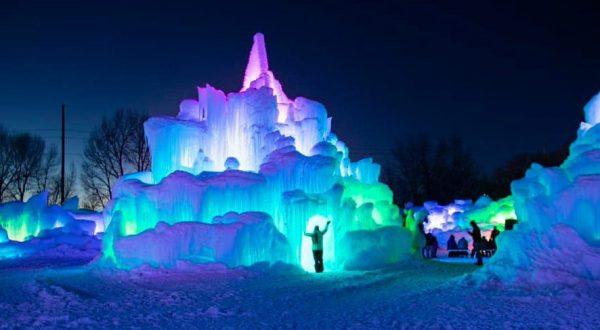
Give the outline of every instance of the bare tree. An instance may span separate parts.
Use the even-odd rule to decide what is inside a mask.
[[[410,138],[405,141],[397,143],[393,151],[395,162],[385,173],[384,179],[388,182],[394,191],[394,197],[398,206],[410,201],[420,204],[428,200],[433,200],[443,203],[449,203],[456,198],[471,199],[478,197],[483,191],[483,178],[474,161],[469,150],[465,147],[460,138],[456,136],[435,141],[427,137]]]
[[[77,177],[75,164],[71,163],[69,167],[69,172],[65,180],[65,200],[74,197],[76,194],[76,181]],[[60,186],[61,184],[60,175],[56,175],[52,177],[52,181],[50,184],[49,195],[49,199],[51,204],[59,204],[61,199],[60,192]]]
[[[84,160],[82,166],[81,183],[86,195],[85,207],[94,209],[103,208],[112,197],[111,188],[115,181],[126,173],[145,170],[149,167],[149,154],[146,142],[143,138],[143,123],[148,116],[139,112],[128,110],[119,110],[112,117],[103,119],[99,127],[94,128],[89,137],[84,153]]]
[[[130,141],[128,157],[127,159],[130,164],[132,164],[136,171],[147,171],[150,166],[150,155],[144,130],[143,124],[149,117],[145,114],[136,114],[138,115],[129,116],[130,125],[134,128],[133,134]]]
[[[14,151],[12,137],[5,131],[3,127],[0,127],[0,203],[3,202],[9,193],[14,179],[14,173],[15,163],[13,155]]]
[[[53,189],[52,183],[58,163],[58,154],[56,146],[52,145],[50,149],[45,154],[42,160],[37,173],[34,178],[35,193],[38,193],[44,191]]]
[[[23,201],[26,195],[33,183],[34,179],[40,168],[45,147],[45,143],[42,138],[25,133],[17,135],[13,138],[14,156],[15,166],[14,179],[12,183],[12,187],[13,197],[18,200]]]

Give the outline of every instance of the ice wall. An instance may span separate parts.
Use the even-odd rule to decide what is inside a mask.
[[[585,122],[581,123],[576,140],[571,144],[568,158],[558,167],[545,168],[534,163],[522,179],[514,181],[511,186],[516,214],[520,221],[515,231],[501,235],[498,242],[500,248],[483,273],[487,277],[512,282],[541,283],[570,281],[574,278],[600,279],[599,260],[600,256],[600,183],[600,100],[599,93],[584,108]]]
[[[569,155],[560,167],[546,168],[534,163],[527,172],[525,177],[512,183],[512,188],[517,214],[522,221],[522,226],[532,230],[543,231],[556,224],[566,224],[574,228],[581,237],[589,244],[600,247],[600,185],[600,126],[598,121],[600,110],[599,95],[596,95],[584,108],[586,121],[581,124],[577,137],[570,147]]]
[[[348,254],[343,251],[355,241],[364,240],[365,235],[353,235],[353,231],[375,231],[390,226],[398,229],[386,232],[386,237],[403,240],[405,230],[401,228],[399,209],[394,204],[391,189],[379,182],[380,166],[368,158],[352,163],[348,147],[331,130],[331,121],[323,104],[302,97],[288,98],[269,67],[263,34],[256,34],[254,39],[241,91],[227,94],[208,85],[198,88],[198,99],[182,101],[177,117],[152,117],[144,125],[152,158],[152,173],[137,173],[122,178],[113,189],[113,198],[104,214],[107,230],[104,242],[105,258],[124,269],[133,265],[126,253],[136,254],[137,243],[120,243],[143,241],[149,245],[159,239],[158,228],[187,228],[203,239],[219,234],[212,220],[229,213],[261,212],[268,215],[276,230],[267,235],[282,235],[288,244],[276,246],[287,251],[261,255],[264,261],[284,261],[303,265],[307,269],[313,268],[310,245],[303,233],[318,224],[322,226],[328,221],[332,222],[331,230],[324,238],[327,248],[324,259],[327,268],[344,267]],[[134,258],[156,265],[172,265],[175,257],[139,255]],[[199,252],[174,249],[196,261]],[[266,241],[273,240],[275,236],[257,237],[257,246]],[[226,248],[237,249],[241,245],[231,244]],[[134,235],[153,238],[132,239]],[[400,257],[391,257],[384,260],[395,261]],[[179,226],[183,222],[195,224]],[[366,241],[375,241],[376,235]],[[395,249],[390,244],[390,254]]]

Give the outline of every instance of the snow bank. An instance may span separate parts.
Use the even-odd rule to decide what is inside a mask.
[[[195,222],[181,222],[171,225],[161,222],[153,229],[145,231],[138,235],[123,237],[116,240],[113,247],[114,258],[110,258],[119,268],[132,268],[144,264],[148,264],[155,267],[172,267],[179,261],[190,261],[194,263],[208,263],[212,262],[223,263],[231,267],[242,266],[249,266],[261,261],[289,261],[289,246],[286,239],[274,226],[270,217],[263,213],[255,212],[253,213],[229,213],[222,217],[216,217],[211,224]],[[106,238],[112,233],[107,233]]]

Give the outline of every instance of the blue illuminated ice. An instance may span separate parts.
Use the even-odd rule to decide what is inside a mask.
[[[520,281],[538,283],[568,282],[578,278],[600,279],[600,206],[600,138],[600,94],[594,97],[584,108],[585,122],[581,123],[576,140],[571,144],[568,158],[558,167],[545,168],[535,163],[526,173],[525,177],[512,183],[512,190],[515,210],[519,221],[515,231],[502,234],[498,240],[499,250],[484,271],[489,276],[509,281]]]
[[[397,250],[408,239],[408,232],[402,228],[398,207],[394,205],[391,189],[379,182],[380,166],[368,158],[352,163],[347,146],[331,131],[331,121],[323,104],[301,97],[289,98],[269,67],[263,34],[255,34],[241,91],[227,94],[209,85],[199,87],[197,99],[181,101],[178,117],[153,117],[147,120],[144,127],[152,157],[151,172],[133,174],[122,178],[113,189],[113,197],[104,214],[108,227],[104,239],[104,259],[119,267],[130,268],[142,263],[170,267],[178,260],[192,260],[196,262],[222,262],[233,266],[262,261],[274,262],[280,261],[301,265],[306,269],[312,269],[312,256],[308,239],[302,234],[331,220],[332,228],[324,238],[324,260],[326,268],[368,268],[370,260],[378,264],[398,262],[407,255]],[[228,225],[214,223],[232,212],[239,214],[241,220],[248,214],[261,214],[260,221],[251,223],[240,220]],[[359,263],[351,260],[349,251],[355,243],[361,245],[363,255],[378,256]],[[230,243],[215,246],[210,240],[226,236]],[[252,233],[252,240],[237,240],[244,233]],[[251,253],[264,250],[265,246],[272,246],[269,253]],[[174,242],[192,242],[184,248]],[[252,254],[247,257],[240,249]],[[236,257],[221,258],[225,254]]]
[[[8,240],[21,242],[37,236],[45,230],[63,227],[72,223],[74,220],[72,216],[59,206],[48,206],[48,192],[43,192],[29,198],[28,202],[23,202],[17,201],[0,204],[0,231],[5,232]],[[0,232],[0,243],[3,235]]]
[[[94,236],[96,229],[96,222],[80,217],[82,213],[78,211],[76,198],[72,200],[63,207],[56,205],[48,205],[48,192],[43,192],[33,196],[26,202],[17,201],[0,204],[0,259],[7,259],[31,257],[42,258],[62,258],[67,257],[77,261],[83,258],[90,260],[97,254],[100,246],[99,240]]]

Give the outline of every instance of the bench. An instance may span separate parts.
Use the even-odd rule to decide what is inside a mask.
[[[456,257],[467,257],[470,255],[470,251],[467,249],[451,249],[453,250],[448,250],[448,256],[449,258]]]

